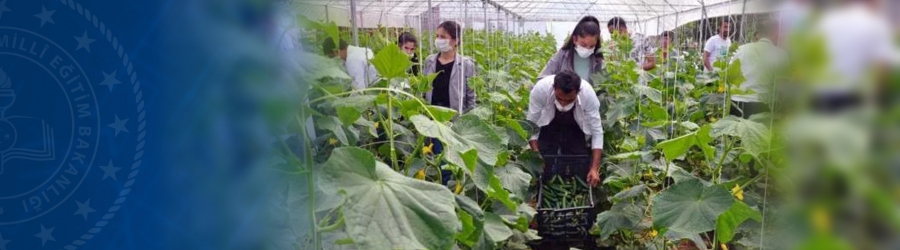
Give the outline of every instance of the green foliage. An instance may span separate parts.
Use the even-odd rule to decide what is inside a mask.
[[[325,183],[346,193],[347,198],[351,201],[346,204],[343,210],[348,232],[357,246],[366,249],[449,249],[453,242],[453,236],[462,226],[456,218],[455,201],[451,192],[447,189],[439,185],[406,177],[394,171],[385,164],[377,161],[371,153],[361,148],[350,147],[335,149],[329,159],[323,166]],[[369,230],[372,225],[392,230]]]
[[[345,202],[321,202],[332,217],[313,212],[308,220],[332,222],[341,217],[345,222],[332,224],[337,243],[359,249],[527,249],[526,242],[539,239],[529,225],[535,214],[536,184],[543,167],[540,156],[528,149],[528,140],[539,128],[525,120],[531,86],[544,64],[556,51],[554,37],[535,34],[512,35],[499,32],[465,30],[462,53],[475,61],[479,74],[468,81],[477,96],[476,108],[463,115],[452,109],[430,105],[422,98],[436,75],[408,76],[409,59],[393,42],[400,29],[379,28],[360,31],[360,43],[378,52],[371,62],[385,80],[368,89],[350,91],[346,75],[332,59],[317,57],[311,65],[300,65],[313,79],[310,108],[296,117],[301,128],[308,117],[315,121],[312,128],[319,137],[309,139],[310,165],[322,166],[327,192],[341,194]],[[778,160],[770,151],[772,132],[760,122],[724,115],[730,102],[729,93],[744,82],[739,63],[721,59],[718,72],[701,72],[700,55],[686,51],[678,54],[688,67],[662,67],[660,75],[641,71],[631,55],[632,47],[629,37],[616,37],[614,46],[606,46],[605,72],[593,76],[604,127],[603,193],[608,194],[598,207],[610,207],[598,213],[594,231],[603,243],[636,249],[672,249],[681,238],[703,243],[702,234],[715,231],[714,240],[743,245],[750,240],[735,240],[746,220],[761,220],[758,208],[736,200],[724,186],[741,182],[748,200],[771,186],[757,181],[768,172],[768,163]],[[349,33],[327,24],[309,24],[318,43],[334,37],[349,37]],[[420,40],[420,58],[427,56],[431,34],[425,33]],[[437,152],[431,138],[443,143],[443,152]],[[438,184],[447,172],[451,174],[448,185]],[[409,87],[395,87],[396,82],[406,83]]]
[[[693,234],[706,232],[715,228],[717,218],[732,206],[734,199],[728,191],[719,186],[706,186],[698,180],[691,180],[675,184],[653,198],[654,209],[653,214],[654,223],[656,226],[680,232]]]
[[[731,207],[717,219],[716,226],[717,237],[720,242],[727,243],[732,240],[738,227],[745,221],[749,219],[752,219],[758,222],[762,220],[762,216],[759,211],[754,210],[742,201],[735,201]]]
[[[371,61],[371,63],[376,69],[381,77],[389,79],[407,76],[406,71],[412,64],[407,55],[403,52],[400,49],[397,45],[389,45],[377,53]]]

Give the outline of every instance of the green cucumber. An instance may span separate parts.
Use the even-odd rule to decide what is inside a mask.
[[[580,178],[575,178],[579,183],[580,184],[582,185],[580,186],[587,188],[588,186],[585,181]]]

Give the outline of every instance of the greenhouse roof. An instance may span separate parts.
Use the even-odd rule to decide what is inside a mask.
[[[666,29],[662,26],[672,27],[707,17],[759,12],[764,10],[759,3],[764,0],[533,0],[517,1],[495,0],[471,0],[465,1],[451,0],[354,0],[359,27],[392,26],[415,26],[416,19],[428,18],[429,15],[437,15],[436,19],[452,19],[479,23],[494,22],[573,22],[586,15],[593,15],[604,22],[616,16],[624,18],[632,25],[647,26],[647,33],[654,33]],[[340,25],[348,24],[352,0],[301,0],[297,10],[303,14],[314,19],[335,21]],[[648,26],[660,26],[654,29]]]

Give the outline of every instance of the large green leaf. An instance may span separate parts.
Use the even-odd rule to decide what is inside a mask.
[[[687,180],[674,185],[653,198],[653,217],[654,225],[685,233],[701,233],[715,229],[717,218],[731,207],[735,201],[730,192],[719,186],[705,186],[698,180]]]
[[[615,194],[611,199],[611,200],[622,201],[626,199],[632,198],[640,196],[646,191],[648,190],[647,186],[644,184],[638,184],[640,185],[633,186],[621,191],[620,192]]]
[[[456,195],[455,198],[458,205],[460,209],[466,212],[474,218],[478,220],[482,220],[484,216],[484,213],[477,202],[466,196],[462,195]]]
[[[297,60],[299,72],[296,74],[303,77],[308,82],[314,82],[311,80],[318,80],[324,78],[328,78],[349,80],[352,79],[347,73],[342,70],[344,68],[338,60],[336,60],[318,55],[309,53],[301,52],[301,54],[297,56],[304,59],[300,60]]]
[[[745,220],[752,219],[756,221],[761,221],[762,219],[760,212],[753,209],[741,201],[736,201],[730,208],[717,219],[716,234],[717,237],[720,242],[727,243],[731,241],[735,235],[735,231]]]
[[[445,144],[445,159],[451,163],[460,166],[467,166],[460,155],[472,149],[476,149],[478,158],[489,165],[495,165],[501,152],[505,150],[504,146],[499,142],[500,140],[493,128],[477,117],[472,115],[466,115],[460,116],[452,129],[444,124],[431,120],[424,116],[419,115],[411,117],[411,120],[418,132],[426,136],[438,139]],[[474,169],[469,168],[470,173]]]
[[[488,238],[493,241],[496,242],[504,241],[505,240],[512,236],[513,232],[503,221],[499,215],[489,212],[485,213],[484,227],[484,231]]]
[[[474,115],[484,120],[489,120],[493,114],[494,113],[489,107],[483,106],[479,106],[469,111],[467,114],[472,115]]]
[[[734,86],[739,86],[747,80],[741,70],[741,64],[740,60],[735,60],[733,63],[729,64],[727,70],[723,72],[720,72],[720,74],[724,74],[725,83]]]
[[[652,101],[658,104],[660,104],[662,99],[662,93],[658,90],[648,86],[642,85],[634,85],[633,90],[638,94],[646,97]]]
[[[508,164],[503,167],[497,167],[494,169],[494,173],[499,179],[502,185],[502,186],[521,199],[527,199],[527,193],[532,177],[532,176],[521,169],[515,164]]]
[[[407,76],[407,71],[412,63],[407,55],[401,51],[399,47],[395,44],[392,44],[385,47],[375,55],[375,56],[371,61],[372,64],[381,76],[388,79]]]
[[[361,117],[362,113],[355,108],[349,107],[336,107],[336,111],[339,119],[344,126],[348,126],[354,123]]]
[[[350,145],[350,142],[342,125],[342,123],[339,118],[331,116],[316,118],[315,121],[317,127],[326,130],[330,131],[339,141],[343,145]]]
[[[407,177],[395,172],[385,164],[377,161],[371,153],[361,148],[352,147],[336,148],[327,162],[323,165],[324,181],[346,192],[348,201],[344,206],[344,215],[348,233],[360,249],[449,249],[454,242],[454,234],[463,228],[457,217],[454,195],[444,186]]]
[[[705,125],[698,130],[680,137],[658,143],[656,147],[662,149],[664,155],[667,161],[671,161],[685,155],[691,147],[698,146],[706,155],[711,160],[713,157],[716,150],[707,144],[713,140],[709,135],[711,129],[709,125]]]
[[[641,220],[644,212],[642,207],[636,203],[626,202],[623,202],[614,204],[611,209],[598,214],[596,224],[600,231],[601,239],[605,240],[614,233],[619,230],[629,230],[635,228]]]
[[[499,179],[496,176],[492,175],[489,178],[490,189],[486,190],[488,196],[500,202],[510,210],[516,210],[517,204],[511,200],[510,194],[502,185]]]
[[[749,153],[758,156],[768,150],[769,144],[768,136],[769,134],[768,129],[762,124],[749,120],[733,116],[728,116],[712,124],[711,136],[716,137],[727,135],[741,138],[741,146]]]
[[[449,108],[431,105],[426,105],[420,100],[407,100],[403,101],[400,101],[401,111],[402,115],[408,119],[416,115],[433,115],[435,120],[439,122],[447,122],[457,115],[457,111]]]

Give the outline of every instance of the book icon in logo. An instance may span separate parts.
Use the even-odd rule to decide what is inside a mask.
[[[0,67],[0,176],[4,173],[8,161],[16,159],[31,161],[50,161],[55,160],[56,156],[53,129],[42,119],[33,117],[17,116],[7,116],[6,111],[15,103],[16,95],[12,87],[12,81],[6,72]]]

